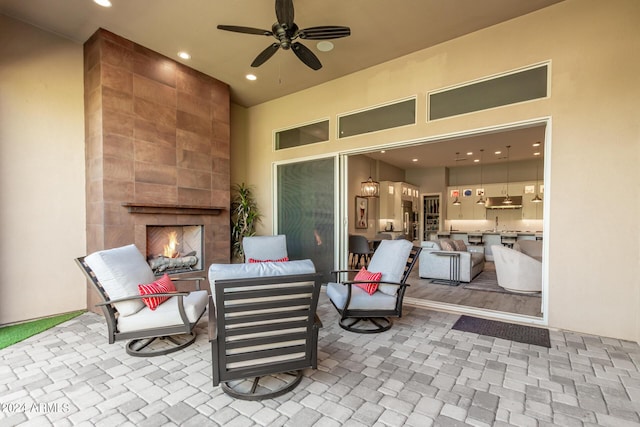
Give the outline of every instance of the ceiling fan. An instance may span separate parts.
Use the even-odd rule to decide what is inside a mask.
[[[217,29],[248,34],[271,36],[277,40],[260,53],[251,64],[252,67],[258,67],[272,57],[279,48],[286,50],[291,49],[302,62],[314,70],[322,69],[322,64],[314,53],[295,39],[324,40],[346,37],[351,34],[350,28],[341,26],[318,26],[300,30],[294,22],[294,11],[293,0],[275,0],[275,9],[277,22],[273,24],[271,31],[249,27],[228,25],[218,25]]]

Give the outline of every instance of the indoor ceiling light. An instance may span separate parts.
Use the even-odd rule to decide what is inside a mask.
[[[371,171],[372,171],[370,162],[370,175],[367,181],[361,182],[361,196],[369,198],[375,198],[379,197],[379,182],[373,180]]]
[[[245,76],[247,80],[249,80],[253,81],[257,80],[257,76],[256,76],[253,74],[248,74]]]
[[[506,155],[507,163],[507,181],[506,196],[502,203],[505,204],[512,204],[513,202],[509,195],[509,161],[510,157],[509,155],[510,149],[510,145],[508,145],[507,147],[506,145],[507,151],[507,157]]]
[[[188,53],[184,51],[180,51],[179,53],[178,51],[178,56],[183,59],[187,60],[191,58],[191,55]]]
[[[111,0],[93,0],[94,2],[95,3],[103,7],[111,7],[112,5],[110,1]]]
[[[480,161],[480,168],[481,166],[480,173],[481,174],[480,181],[480,186],[481,192],[480,197],[477,201],[476,204],[481,205],[487,204],[484,198],[483,197],[484,193],[483,184],[483,163],[484,162]],[[481,161],[483,157],[483,153],[484,149],[480,149]]]
[[[539,203],[543,201],[539,196],[538,193],[539,188],[539,184],[538,177],[539,179],[538,168],[538,163],[536,163],[536,192],[535,197],[530,201],[534,203]]]

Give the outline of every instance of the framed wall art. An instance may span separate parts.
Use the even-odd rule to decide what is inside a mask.
[[[364,197],[356,196],[355,199],[355,229],[368,229],[368,199]]]

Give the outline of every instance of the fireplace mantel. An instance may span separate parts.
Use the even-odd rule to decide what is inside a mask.
[[[168,214],[191,215],[219,215],[225,208],[221,207],[211,206],[176,205],[142,203],[123,203],[122,206],[128,209],[128,212],[134,214]]]

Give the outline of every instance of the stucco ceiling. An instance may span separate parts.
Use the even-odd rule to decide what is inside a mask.
[[[350,37],[333,40],[335,47],[331,52],[319,52],[314,41],[304,41],[305,45],[314,51],[324,65],[320,71],[313,71],[300,62],[292,52],[280,50],[260,68],[250,68],[253,58],[274,40],[268,37],[228,32],[215,29],[219,23],[270,29],[275,20],[274,0],[112,0],[112,8],[102,8],[90,0],[0,0],[0,12],[63,36],[82,44],[101,27],[190,66],[229,84],[231,88],[233,101],[244,106],[251,106],[298,91],[517,17],[557,3],[563,0],[346,0],[294,0],[296,22],[300,28],[327,25],[350,26],[352,33]],[[189,51],[192,57],[188,62],[177,57],[177,51]],[[252,72],[259,78],[249,82],[244,76]]]

